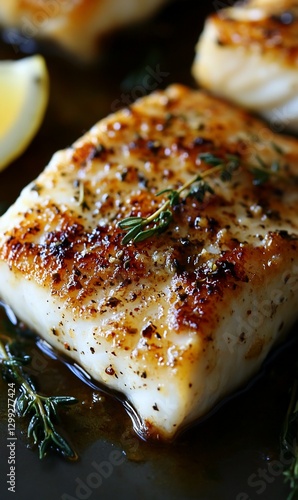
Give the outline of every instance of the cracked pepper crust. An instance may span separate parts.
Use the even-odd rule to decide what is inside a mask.
[[[298,286],[298,195],[296,178],[298,174],[298,142],[293,139],[275,135],[261,122],[245,112],[207,94],[175,85],[164,91],[156,92],[100,122],[70,148],[57,153],[42,174],[23,191],[19,199],[0,220],[0,294],[21,318],[54,346],[70,355],[96,379],[125,394],[140,415],[142,435],[170,438],[180,429],[207,412],[216,402],[248,379],[259,367],[273,345],[285,335],[297,316],[294,312]],[[195,174],[211,168],[198,158],[205,151],[223,158],[228,154],[237,155],[241,161],[240,168],[229,182],[222,182],[217,175],[209,179],[214,191],[201,203],[188,197],[174,211],[174,220],[166,233],[136,244],[122,245],[123,233],[116,224],[126,216],[144,216],[152,214],[167,196],[155,196],[161,189],[180,186]],[[268,165],[278,161],[284,180],[273,176],[264,185],[256,186],[246,164],[258,166],[258,157]]]

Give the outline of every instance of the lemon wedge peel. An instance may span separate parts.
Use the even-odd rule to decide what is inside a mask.
[[[24,152],[29,145],[36,134],[43,120],[47,106],[49,97],[49,78],[46,64],[43,57],[39,55],[36,55],[16,61],[0,61],[0,171],[5,168]]]

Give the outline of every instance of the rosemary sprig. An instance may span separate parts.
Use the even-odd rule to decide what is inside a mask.
[[[173,219],[173,209],[180,204],[182,200],[181,195],[184,191],[189,190],[185,197],[193,197],[202,203],[207,193],[213,194],[214,191],[205,179],[219,173],[222,180],[227,181],[231,179],[233,172],[239,168],[240,163],[240,159],[233,155],[227,155],[225,159],[217,157],[210,153],[203,153],[199,155],[199,159],[212,167],[199,174],[195,175],[178,189],[166,189],[160,192],[155,196],[159,196],[166,193],[169,199],[163,203],[153,214],[147,217],[128,217],[119,222],[118,226],[127,233],[122,240],[123,245],[127,244],[131,241],[135,243],[139,242],[163,232],[168,228]]]
[[[298,435],[298,367],[297,365],[295,379],[291,391],[291,397],[281,435],[281,447],[282,453],[292,458],[290,465],[284,470],[285,482],[288,482],[291,490],[287,500],[293,500],[298,498],[298,441],[297,443]]]
[[[0,339],[0,365],[2,376],[5,380],[11,381],[15,383],[19,386],[19,394],[15,400],[15,412],[18,417],[30,417],[27,434],[28,438],[33,438],[34,444],[38,445],[40,459],[44,458],[49,449],[53,449],[61,453],[63,457],[75,461],[78,457],[76,453],[63,437],[58,433],[55,427],[55,423],[58,419],[57,408],[60,405],[70,405],[78,402],[75,398],[68,396],[47,397],[38,393],[32,381],[24,369],[24,366],[30,363],[30,357],[24,354],[18,355],[13,353],[14,343],[3,343]]]

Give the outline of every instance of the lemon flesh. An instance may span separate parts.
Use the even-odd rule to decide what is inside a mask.
[[[3,169],[24,152],[34,137],[40,126],[43,120],[48,101],[49,93],[49,87],[48,74],[45,62],[42,56],[37,55],[16,61],[0,61],[0,170]]]

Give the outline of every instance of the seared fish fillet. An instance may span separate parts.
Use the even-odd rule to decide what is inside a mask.
[[[259,113],[269,121],[272,129],[276,131],[283,131],[287,129],[298,132],[298,0],[252,0],[242,5],[224,9],[208,18],[197,46],[197,52],[193,67],[193,75],[201,85],[219,95]]]
[[[0,0],[0,26],[11,28],[17,28],[23,38],[44,38],[53,40],[65,48],[81,57],[88,59],[95,55],[99,46],[100,39],[105,35],[124,25],[143,19],[152,14],[160,5],[164,4],[167,0],[111,0],[8,0]],[[15,43],[16,37],[12,32],[10,42]]]
[[[243,111],[201,92],[174,85],[163,91],[158,91],[101,121],[71,147],[55,154],[50,163],[35,181],[25,188],[16,202],[0,219],[0,295],[22,320],[57,349],[66,353],[95,379],[124,394],[137,411],[141,424],[140,432],[146,437],[170,439],[181,429],[208,412],[219,400],[244,383],[258,370],[271,348],[286,335],[297,317],[298,263],[298,141],[275,135],[262,123]],[[165,232],[137,243],[123,243],[124,233],[118,222],[129,216],[149,216],[167,200],[167,193],[157,196],[159,191],[169,188],[177,188],[194,176],[207,171],[215,158],[240,164],[230,180],[222,180],[218,172],[208,179],[210,189],[201,203],[197,198],[184,195],[173,209],[173,221]]]

